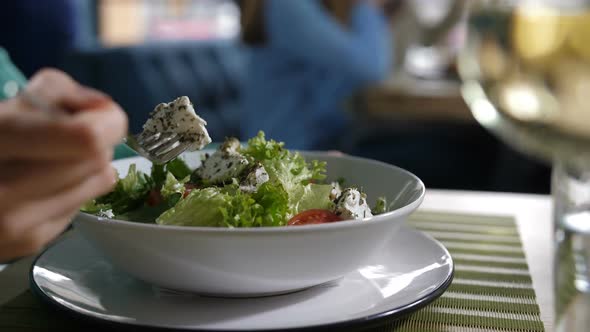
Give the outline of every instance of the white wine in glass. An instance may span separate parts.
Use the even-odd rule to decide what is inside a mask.
[[[555,282],[556,326],[558,331],[590,331],[590,0],[522,0],[474,0],[470,3],[466,43],[459,57],[459,71],[463,81],[462,94],[477,121],[509,145],[554,164],[552,191],[554,201],[555,249]]]

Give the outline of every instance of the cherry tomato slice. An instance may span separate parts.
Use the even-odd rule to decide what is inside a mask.
[[[338,221],[342,221],[342,218],[334,213],[328,210],[320,209],[311,209],[299,213],[293,217],[288,221],[287,225],[291,226],[304,225],[319,224]]]
[[[158,205],[163,202],[163,198],[159,190],[156,190],[154,189],[149,192],[146,203],[150,206],[154,206]]]
[[[200,188],[199,187],[199,186],[194,184],[188,183],[186,183],[185,186],[185,190],[183,194],[183,198],[186,198],[192,191],[192,190]]]

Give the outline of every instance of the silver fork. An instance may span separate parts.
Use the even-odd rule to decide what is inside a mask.
[[[176,133],[162,132],[154,132],[149,134],[141,134],[137,135],[129,134],[124,140],[125,143],[139,154],[153,162],[159,164],[163,164],[177,157],[185,151],[190,144],[184,141],[181,136]]]
[[[174,133],[151,132],[148,134],[143,133],[138,135],[128,134],[124,141],[128,146],[140,155],[157,164],[163,164],[177,157],[185,151],[190,144],[182,139],[181,135]],[[61,116],[68,113],[63,110],[57,109],[48,104],[41,99],[29,93],[25,90],[21,90],[20,94],[24,100],[32,106],[49,114],[55,116]]]

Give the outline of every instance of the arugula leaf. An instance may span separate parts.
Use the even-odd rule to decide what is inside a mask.
[[[164,164],[152,164],[151,173],[151,177],[155,184],[155,188],[161,188],[164,184],[167,177],[167,173],[171,173],[177,179],[183,179],[188,176],[192,173],[192,171],[185,162],[185,161],[179,158],[176,158]]]
[[[164,183],[166,179],[166,175],[167,173],[165,169],[165,165],[163,164],[158,164],[154,163],[152,164],[151,173],[151,177],[154,182],[155,188],[161,188]]]
[[[191,175],[192,171],[185,162],[185,161],[179,158],[176,158],[172,160],[165,164],[166,168],[166,171],[172,173],[176,179],[183,179]]]

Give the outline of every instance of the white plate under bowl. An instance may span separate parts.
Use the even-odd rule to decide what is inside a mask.
[[[306,330],[366,327],[383,323],[418,309],[440,296],[450,284],[453,276],[453,264],[450,254],[439,242],[420,232],[403,226],[366,265],[337,281],[288,294],[254,298],[215,298],[171,291],[156,287],[134,278],[114,266],[101,253],[97,251],[76,231],[51,247],[38,257],[31,270],[31,287],[36,294],[49,303],[76,315],[97,322],[126,326],[140,326],[167,329],[181,329],[201,331]]]

